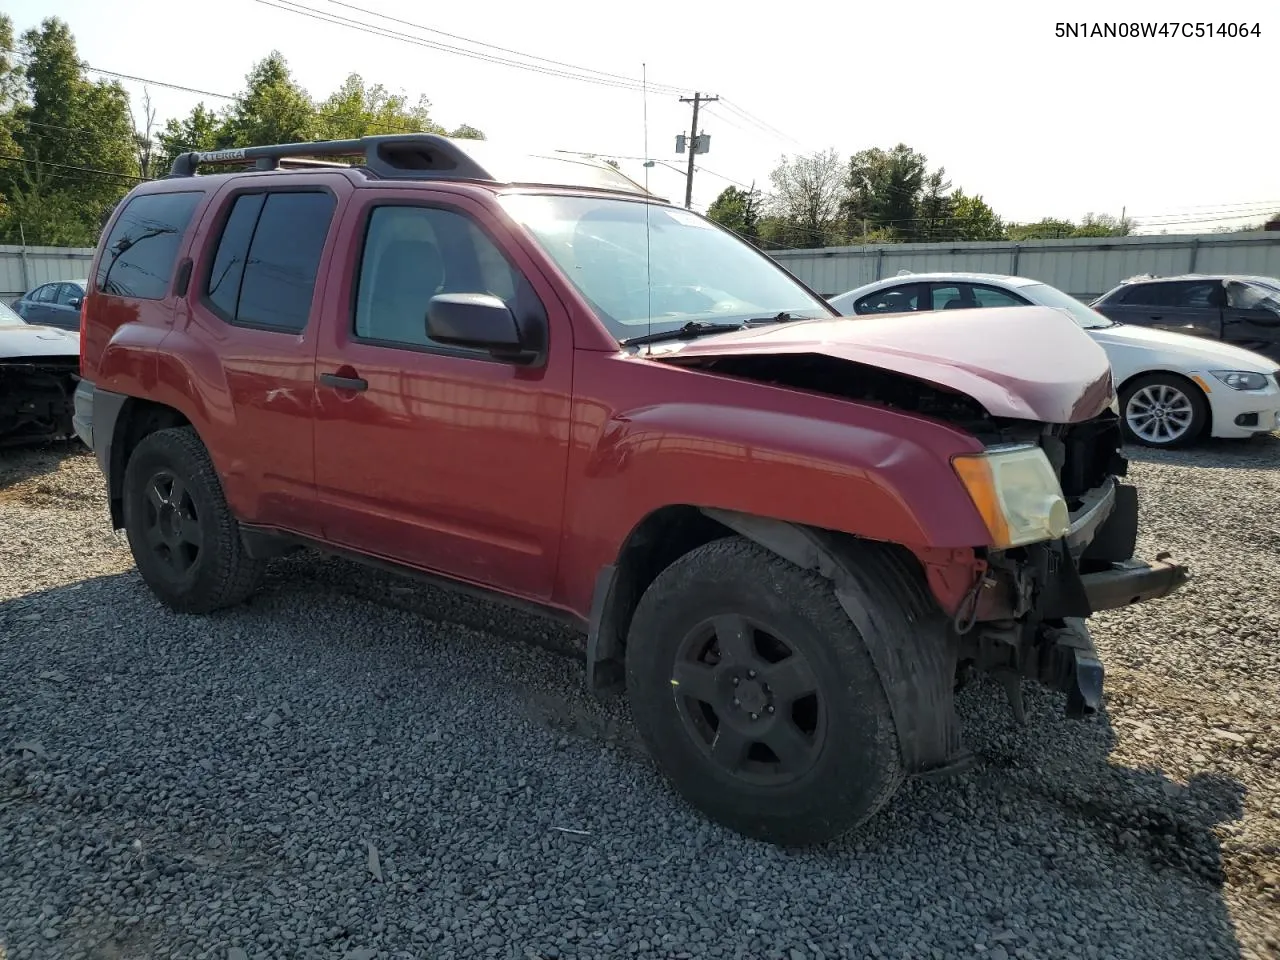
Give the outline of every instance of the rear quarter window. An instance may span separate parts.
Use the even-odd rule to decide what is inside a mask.
[[[199,191],[139,195],[128,201],[104,242],[94,283],[97,292],[134,299],[159,300],[166,296],[171,285],[177,253],[193,214],[203,194]]]

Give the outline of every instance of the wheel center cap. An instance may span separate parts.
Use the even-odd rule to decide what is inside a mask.
[[[768,697],[759,681],[745,678],[735,690],[735,695],[741,709],[746,712],[757,714],[763,711],[768,702]]]

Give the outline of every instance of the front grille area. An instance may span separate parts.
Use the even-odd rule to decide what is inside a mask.
[[[1057,427],[1042,438],[1042,443],[1050,460],[1058,471],[1063,493],[1073,511],[1080,497],[1104,483],[1108,477],[1122,477],[1127,471],[1127,460],[1121,452],[1122,435],[1118,418],[1109,411],[1085,423]]]

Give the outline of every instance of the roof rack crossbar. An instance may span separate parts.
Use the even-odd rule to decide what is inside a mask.
[[[195,177],[200,166],[252,163],[257,170],[275,170],[284,162],[303,163],[308,158],[363,157],[365,169],[376,176],[391,179],[462,179],[492,181],[494,177],[450,139],[434,134],[413,133],[372,136],[351,139],[267,145],[211,151],[193,151],[180,154],[174,159],[169,177]]]

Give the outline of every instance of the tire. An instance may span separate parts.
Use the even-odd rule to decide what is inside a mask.
[[[1204,432],[1210,420],[1210,409],[1202,390],[1189,379],[1171,373],[1152,373],[1140,376],[1125,385],[1119,399],[1123,433],[1127,440],[1147,447],[1171,449],[1184,446],[1197,440]],[[1144,411],[1157,411],[1161,405],[1164,409],[1163,419],[1157,415],[1144,420],[1151,428],[1136,427],[1131,418],[1142,424]]]
[[[244,602],[259,585],[266,563],[248,557],[209,454],[192,427],[163,429],[147,435],[134,449],[125,469],[123,499],[125,528],[136,564],[144,581],[164,604],[176,611],[193,614],[207,613]]]
[[[637,729],[660,769],[681,795],[706,816],[749,837],[789,846],[827,842],[867,821],[891,798],[903,780],[903,763],[887,697],[865,643],[836,598],[830,580],[793,565],[745,538],[729,537],[694,549],[660,574],[640,599],[626,645],[627,689]],[[737,657],[725,655],[743,623],[758,630],[744,647],[739,639]],[[718,701],[711,713],[699,697],[679,695],[682,687]],[[790,701],[786,687],[797,691],[813,686],[815,695]],[[690,658],[699,654],[719,661],[714,668]],[[778,640],[792,652],[779,661]]]

